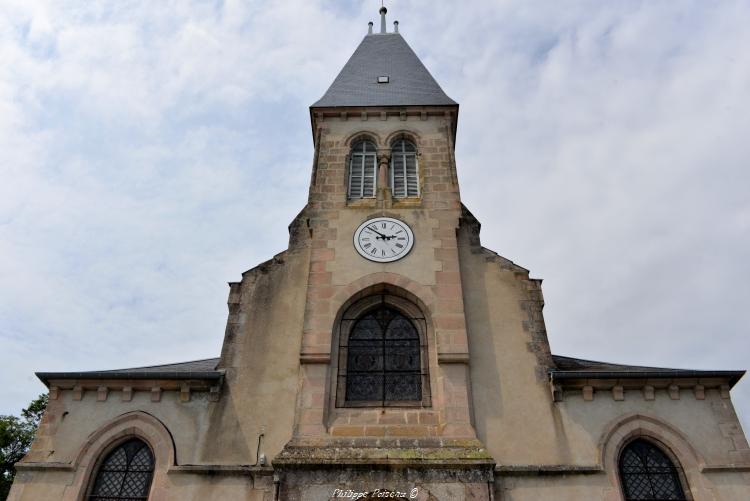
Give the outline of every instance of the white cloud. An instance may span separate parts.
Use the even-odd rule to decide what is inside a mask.
[[[19,382],[3,389],[1,412],[16,412],[43,388],[30,375],[33,370],[99,369],[218,355],[226,317],[226,283],[286,246],[286,225],[304,204],[312,156],[307,107],[323,93],[377,15],[371,4],[296,0],[281,2],[166,2],[116,3],[7,1],[0,9],[0,176],[0,337],[5,355],[0,380]],[[749,301],[750,205],[747,197],[750,63],[747,2],[579,2],[575,3],[473,2],[461,6],[416,0],[391,6],[390,19],[400,19],[402,33],[450,95],[461,103],[458,158],[463,200],[483,223],[483,243],[545,278],[546,318],[554,352],[626,363],[701,368],[745,368],[750,355],[741,316]],[[734,399],[745,419],[750,415],[750,383],[741,382]]]

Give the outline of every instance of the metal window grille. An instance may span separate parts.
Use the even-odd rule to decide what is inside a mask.
[[[425,347],[421,345],[419,334],[412,321],[394,309],[384,306],[368,313],[357,320],[348,336],[343,336],[339,349],[341,360],[345,364],[339,363],[339,374],[345,394],[344,401],[345,406],[377,406],[422,405],[424,382],[427,377],[425,361]]]
[[[348,198],[370,198],[375,196],[377,165],[377,159],[376,148],[374,144],[368,141],[360,141],[353,146],[351,153],[349,172]]]
[[[153,475],[154,465],[153,455],[149,447],[141,440],[133,439],[119,446],[107,455],[97,473],[91,493],[88,497],[88,501],[115,501],[119,500],[134,501],[144,501],[148,499],[148,494]]]
[[[680,482],[678,469],[664,453],[649,442],[641,439],[634,441],[627,445],[620,456],[619,465],[620,474],[626,501],[642,501],[675,500],[682,501],[686,499]]]
[[[391,175],[390,180],[394,198],[419,197],[419,188],[418,169],[416,153],[416,147],[410,142],[402,139],[393,144],[392,148],[391,167]]]

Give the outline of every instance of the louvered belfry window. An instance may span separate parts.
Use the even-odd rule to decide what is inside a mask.
[[[420,342],[420,337],[413,321],[394,309],[387,306],[382,306],[357,319],[348,335],[342,337],[339,352],[341,359],[339,366],[339,376],[340,386],[345,392],[343,406],[381,406],[422,405],[425,390],[429,393],[429,386],[425,387],[427,376],[425,347]]]
[[[393,196],[397,198],[414,197],[419,197],[419,185],[416,148],[412,142],[402,139],[395,142],[392,147],[391,168],[391,187],[393,191]]]
[[[88,501],[115,501],[119,500],[136,501],[147,501],[154,470],[154,457],[149,447],[142,441],[135,438],[124,443],[109,453],[98,469],[91,493],[88,497]]]
[[[637,439],[626,446],[620,456],[619,469],[626,501],[686,500],[680,481],[679,470],[667,456],[658,448],[647,440]]]
[[[377,168],[377,158],[376,147],[372,142],[363,140],[358,142],[353,146],[350,157],[348,198],[370,198],[375,196]]]

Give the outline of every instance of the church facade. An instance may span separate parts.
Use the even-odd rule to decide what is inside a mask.
[[[49,406],[29,454],[18,465],[11,501],[150,500],[322,501],[339,499],[498,500],[750,500],[750,449],[731,403],[730,391],[744,371],[705,371],[629,366],[551,355],[544,321],[541,282],[527,270],[481,245],[479,222],[460,200],[454,152],[459,107],[439,86],[397,30],[388,33],[382,8],[380,31],[370,30],[323,97],[310,108],[314,153],[308,202],[289,227],[289,249],[248,271],[230,285],[226,334],[219,358],[152,367],[94,372],[37,373],[49,389]]]

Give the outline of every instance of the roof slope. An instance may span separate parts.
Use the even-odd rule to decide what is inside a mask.
[[[220,359],[216,358],[206,359],[186,362],[143,367],[109,370],[77,372],[37,372],[36,376],[47,385],[50,379],[220,379],[225,372],[216,369]]]
[[[560,356],[551,355],[556,368],[549,371],[553,379],[574,379],[585,378],[594,379],[617,378],[728,378],[733,386],[745,373],[745,371],[729,370],[697,370],[625,365]]]
[[[367,34],[322,98],[312,105],[312,108],[327,107],[434,105],[439,106],[450,105],[454,106],[458,104],[447,96],[404,39],[397,33]],[[378,83],[379,76],[389,76],[389,83]]]

